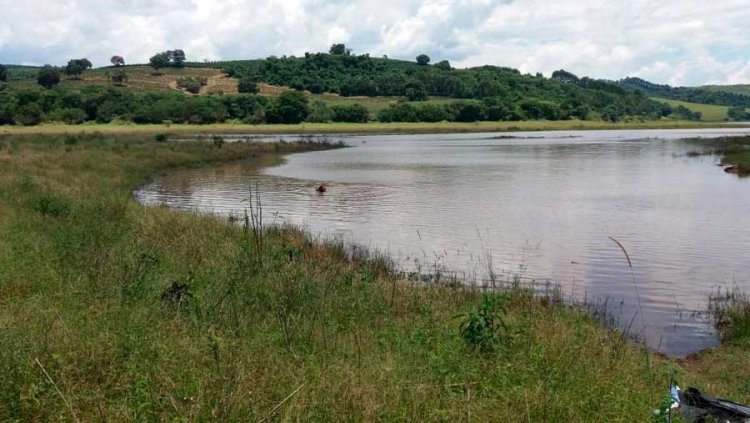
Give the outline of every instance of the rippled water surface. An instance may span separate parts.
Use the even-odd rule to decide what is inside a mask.
[[[352,148],[290,155],[282,161],[237,163],[167,174],[135,193],[145,204],[162,204],[178,209],[226,214],[242,212],[247,206],[248,188],[259,184],[265,216],[275,220],[307,225],[316,235],[337,237],[389,252],[405,269],[428,271],[436,266],[458,271],[464,279],[481,284],[490,269],[499,274],[522,274],[525,280],[558,282],[566,295],[609,302],[616,317],[642,332],[652,348],[680,356],[717,343],[709,325],[692,313],[704,309],[707,295],[718,285],[750,287],[750,180],[723,173],[712,157],[688,158],[684,153],[694,148],[679,139],[698,136],[712,137],[739,130],[718,131],[614,131],[347,137],[343,140]],[[620,249],[609,237],[614,237],[625,246],[633,263],[632,273]],[[317,194],[314,188],[324,181],[331,185],[327,194]],[[643,318],[645,330],[637,329]]]

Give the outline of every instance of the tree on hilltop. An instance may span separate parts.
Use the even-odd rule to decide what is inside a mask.
[[[337,44],[333,44],[329,50],[329,54],[334,55],[349,55],[351,52],[351,50],[346,48],[345,44],[341,43]]]
[[[177,49],[158,53],[150,58],[150,65],[156,70],[166,67],[170,67],[183,68],[186,60],[186,56],[183,50]]]
[[[418,64],[424,66],[428,65],[430,61],[430,57],[425,54],[421,54],[415,58]]]
[[[150,58],[149,63],[150,61],[150,66],[156,70],[169,66],[169,60],[168,56],[166,52],[161,52],[163,53],[158,53]]]
[[[123,57],[118,55],[115,55],[111,57],[110,61],[112,64],[112,65],[116,67],[123,66],[125,65],[125,62]]]
[[[69,76],[75,79],[79,78],[85,70],[92,68],[92,63],[88,59],[85,58],[81,59],[71,59],[68,63],[65,68],[65,73]]]
[[[50,65],[46,65],[40,69],[37,76],[37,80],[38,84],[48,89],[60,83],[60,70],[56,67]]]
[[[172,51],[168,51],[168,58],[171,65],[179,68],[184,67],[184,63],[186,60],[186,56],[183,50],[177,49]]]
[[[551,79],[561,82],[566,83],[577,83],[581,80],[577,76],[567,71],[561,69],[552,73]]]

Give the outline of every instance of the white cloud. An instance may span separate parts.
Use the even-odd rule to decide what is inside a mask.
[[[701,0],[628,0],[421,0],[90,0],[24,1],[0,0],[0,63],[63,64],[72,57],[87,57],[97,65],[105,65],[112,54],[124,55],[128,63],[145,62],[154,52],[176,48],[184,48],[190,60],[256,58],[271,55],[301,55],[307,51],[325,51],[333,42],[345,42],[356,52],[410,59],[425,52],[435,61],[446,59],[459,66],[491,64],[518,68],[524,72],[548,74],[561,67],[580,75],[612,79],[637,75],[656,82],[683,85],[710,83],[750,83],[750,38],[745,25],[750,21],[750,0],[727,0],[708,2]]]

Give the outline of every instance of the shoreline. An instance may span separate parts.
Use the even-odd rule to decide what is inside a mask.
[[[678,364],[684,367],[689,363],[694,368],[702,357],[730,349],[730,345],[723,344],[718,333],[714,334],[717,342],[716,346],[696,349],[684,354],[673,354],[665,353],[645,344],[629,333],[623,332],[622,328],[600,322],[595,322],[603,331],[611,331],[628,339],[633,347],[645,349],[648,353]],[[172,212],[194,214],[214,219],[223,224],[227,223],[222,216],[211,213],[206,213],[194,210],[180,210],[166,206],[143,203],[135,193],[149,183],[153,182],[153,174],[148,180],[134,188],[131,192],[131,197],[141,206],[147,208],[165,207]],[[550,300],[549,293],[545,293],[539,297],[542,301],[553,302],[557,301],[562,307],[568,308],[576,313],[580,313],[593,320],[597,320],[587,309],[591,304],[575,299],[560,299]],[[498,293],[531,290],[535,296],[543,293],[532,286],[513,286],[510,280],[491,290]],[[249,160],[256,160],[260,157],[253,157],[227,161],[206,163],[197,167],[210,166],[219,166],[230,163],[245,162]],[[485,292],[488,288],[469,284],[462,281],[456,289],[463,290],[470,294],[478,288]],[[395,269],[392,277],[403,278],[403,283],[408,280],[403,271]],[[260,168],[272,167],[279,164],[255,163],[253,167]],[[290,225],[293,230],[309,234],[307,229],[297,225]],[[178,171],[190,168],[195,168],[195,166],[185,167],[180,167],[163,169],[162,171]],[[358,241],[353,241],[359,250],[373,254]],[[336,241],[321,241],[324,246]],[[391,260],[388,256],[381,257],[378,251],[377,256],[386,260]],[[282,161],[287,154],[282,154],[277,156]],[[426,282],[423,287],[430,288],[430,283]],[[302,151],[293,154],[305,153],[310,151]],[[317,234],[312,234],[314,238],[318,239]],[[555,285],[553,291],[560,286]]]
[[[395,278],[382,258],[365,252],[350,258],[339,244],[323,244],[299,229],[255,231],[252,225],[244,230],[213,218],[140,204],[131,195],[136,186],[155,173],[278,153],[272,144],[228,143],[217,149],[210,141],[157,143],[150,137],[85,136],[3,139],[0,154],[0,193],[8,201],[0,202],[0,235],[0,262],[4,306],[0,320],[7,323],[0,357],[6,364],[0,371],[7,383],[0,387],[0,400],[7,400],[9,416],[21,420],[42,420],[66,415],[72,408],[85,421],[104,413],[126,420],[210,419],[217,404],[223,404],[222,417],[261,421],[272,404],[283,403],[290,393],[300,392],[282,408],[285,418],[339,420],[358,415],[365,419],[458,420],[465,414],[469,389],[472,414],[477,420],[512,421],[525,414],[532,420],[600,421],[611,420],[645,421],[666,392],[672,369],[684,384],[739,401],[749,399],[747,348],[720,348],[689,368],[654,354],[593,322],[586,314],[551,302],[536,301],[524,290],[495,294],[457,290],[446,284],[422,285]],[[465,319],[482,319],[482,312],[506,326],[468,336],[458,328]],[[58,383],[70,402],[62,401],[54,389],[39,389],[41,365]],[[282,144],[287,154],[304,147]]]
[[[683,121],[626,122],[612,123],[597,121],[528,121],[463,123],[459,122],[421,123],[388,123],[372,122],[364,124],[336,123],[305,123],[293,125],[284,124],[274,125],[256,125],[227,123],[202,125],[186,124],[153,125],[127,124],[85,124],[77,125],[55,124],[44,124],[36,126],[0,126],[0,136],[23,135],[54,135],[99,133],[112,135],[157,134],[211,134],[215,133],[259,135],[309,135],[313,134],[362,135],[435,134],[450,133],[510,132],[563,131],[586,130],[671,129],[689,129],[750,128],[750,123],[726,123]]]

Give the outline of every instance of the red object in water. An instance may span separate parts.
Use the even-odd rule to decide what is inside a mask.
[[[328,184],[323,184],[316,188],[316,191],[319,193],[323,193],[327,192],[328,188]]]

